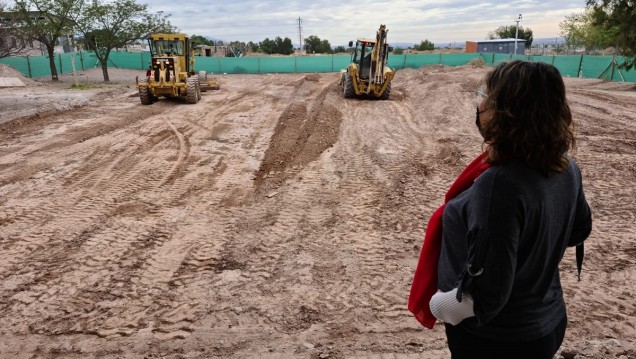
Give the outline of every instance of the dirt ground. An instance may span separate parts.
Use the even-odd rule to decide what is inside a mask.
[[[342,99],[337,74],[217,75],[221,90],[206,92],[196,106],[168,99],[142,107],[133,82],[139,71],[111,70],[112,85],[99,84],[100,70],[88,70],[75,78],[98,87],[82,90],[68,88],[75,81],[66,74],[59,84],[22,78],[28,87],[0,89],[0,358],[450,358],[441,324],[430,330],[421,327],[405,306],[429,215],[442,202],[444,193],[461,169],[481,151],[480,137],[474,126],[474,91],[488,68],[431,66],[397,71],[390,101]],[[569,327],[559,358],[636,358],[636,126],[636,92],[634,85],[570,78],[565,80],[576,123],[578,149],[573,155],[582,168],[586,193],[594,214],[594,229],[587,243],[582,280],[577,283],[573,248],[567,251],[562,264],[562,279],[568,305]],[[10,76],[12,71],[4,66],[0,76]]]

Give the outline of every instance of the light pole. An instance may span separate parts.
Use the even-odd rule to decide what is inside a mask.
[[[515,41],[514,46],[514,50],[516,56],[517,53],[517,42],[519,27],[519,22],[520,22],[522,18],[522,14],[519,14],[517,19],[515,20],[517,24],[516,27]]]

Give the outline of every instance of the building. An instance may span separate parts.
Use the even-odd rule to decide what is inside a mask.
[[[512,54],[514,53],[522,55],[525,53],[526,45],[526,39],[516,39],[517,45],[517,50],[515,53],[515,39],[507,39],[496,39],[488,40],[470,41],[466,41],[466,53],[484,53],[482,52],[491,53]]]
[[[42,56],[47,55],[47,51],[45,45],[36,40],[25,38],[19,38],[7,32],[2,33],[2,31],[16,26],[20,26],[20,22],[17,18],[17,13],[13,12],[0,12],[0,40],[0,51],[8,51],[8,47],[19,48],[20,51],[11,55],[30,56]],[[54,47],[54,53],[64,53],[73,51],[73,47],[71,44],[71,34],[62,35],[58,38]],[[30,11],[29,16],[32,21],[44,21],[45,18],[40,11]]]

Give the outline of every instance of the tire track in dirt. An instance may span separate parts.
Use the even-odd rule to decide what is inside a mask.
[[[136,102],[140,118],[97,136],[113,118],[114,108],[97,106],[95,119],[84,114],[77,121],[83,132],[59,120],[50,128],[28,136],[31,149],[46,148],[24,156],[29,162],[49,164],[31,157],[49,153],[53,164],[40,170],[25,170],[34,177],[0,186],[0,248],[7,253],[19,249],[14,265],[0,270],[0,333],[10,353],[55,357],[94,356],[180,356],[196,358],[223,357],[351,356],[449,356],[444,347],[442,326],[424,334],[406,308],[409,286],[428,218],[457,174],[480,151],[479,136],[474,126],[473,90],[486,69],[433,67],[397,72],[391,101],[342,100],[334,74],[231,76],[218,92],[207,92],[199,103],[191,106],[164,101],[143,107]],[[582,93],[571,105],[580,122],[580,147],[576,157],[582,167],[586,189],[594,211],[595,227],[587,249],[582,282],[576,282],[573,249],[566,252],[562,272],[570,321],[565,348],[590,358],[630,355],[626,333],[632,333],[634,266],[632,181],[625,175],[634,169],[630,106],[611,106],[612,119],[581,105],[587,101],[593,107],[612,100],[612,92],[599,83],[590,90],[610,97],[602,100]],[[292,162],[269,170],[261,183],[256,176],[276,155],[288,155]],[[14,158],[0,147],[0,170],[15,171]],[[337,132],[325,125],[333,108],[341,114]],[[19,138],[6,137],[7,147],[18,149],[29,131]],[[55,147],[65,136],[72,133],[73,145]],[[321,138],[316,130],[332,145],[316,152]],[[303,130],[312,134],[304,141],[281,141],[299,137]],[[281,121],[294,118],[293,126],[283,127]],[[314,115],[314,126],[301,127]]]
[[[147,172],[143,179],[128,172],[131,168],[143,163],[143,159],[126,167],[122,170],[117,168],[119,165],[119,161],[125,162],[135,151],[125,153],[110,166],[105,166],[107,176],[103,176],[101,180],[95,182],[93,190],[102,183],[109,184],[109,188],[101,188],[105,197],[109,197],[107,193],[116,193],[125,197],[142,189],[146,191],[153,187],[160,188],[167,179],[173,179],[176,172],[182,167],[184,162],[187,157],[187,141],[174,126],[169,125],[173,135],[177,137],[178,151],[176,163],[172,167],[168,174],[160,173],[151,181],[158,184],[153,186],[148,186],[148,179]],[[88,253],[99,253],[102,260],[95,263],[92,257],[88,255],[81,255],[79,262],[83,262],[82,258],[87,258],[91,263],[79,268],[81,273],[88,277],[92,276],[94,272],[92,268],[100,269],[112,262],[117,262],[117,258],[110,257],[104,258],[103,256],[106,252],[104,248],[93,248],[88,245],[89,250]],[[110,233],[106,235],[104,243],[108,243],[108,248],[114,248],[116,253],[125,253],[127,245],[123,236],[114,236]],[[174,248],[165,249],[162,257],[161,253],[153,255],[159,258],[159,262],[167,257],[174,259],[171,267],[178,267],[179,260],[173,258],[174,252]],[[125,186],[120,186],[119,183],[112,183],[109,180],[113,177],[124,177]],[[78,216],[85,220],[92,223],[96,218],[86,218],[86,208],[78,208],[83,216]],[[170,138],[166,137],[151,147],[150,156],[154,156],[155,149],[161,144]],[[149,282],[154,283],[160,283],[158,272],[150,276]],[[125,333],[130,332],[130,329],[113,328],[112,332]],[[101,330],[84,329],[89,332],[95,331],[99,335],[104,335]],[[58,323],[49,323],[51,328],[55,328]],[[147,171],[141,168],[137,173],[143,173]],[[171,276],[170,273],[166,278],[166,284]],[[50,329],[53,333],[60,329]],[[62,283],[62,287],[70,284],[68,283]],[[37,234],[40,238],[43,234],[38,232]],[[74,258],[65,261],[72,261],[79,258]],[[72,308],[68,311],[71,312],[77,308]],[[71,214],[70,218],[78,217]],[[120,316],[114,315],[115,319]],[[106,332],[110,332],[107,327]],[[146,255],[152,256],[152,253]],[[90,205],[91,208],[96,206]]]
[[[236,256],[235,252],[242,252],[240,241],[236,243],[230,235],[224,234],[234,227],[234,221],[241,216],[231,212],[221,216],[219,212],[212,223],[206,222],[205,226],[213,226],[214,240],[213,245],[208,243],[210,238],[200,237],[188,238],[193,244],[182,257],[179,268],[173,273],[170,283],[172,289],[170,293],[174,300],[183,303],[189,303],[187,307],[169,314],[155,313],[154,327],[153,331],[156,339],[180,338],[187,337],[192,325],[190,320],[185,321],[180,318],[198,317],[207,310],[203,304],[207,302],[206,298],[197,298],[193,300],[192,288],[205,288],[213,286],[209,289],[222,287],[215,277],[222,277],[218,280],[223,281],[224,273],[231,273],[242,269],[244,265],[232,259]],[[226,112],[223,116],[237,119],[237,123],[228,124],[227,129],[223,135],[229,137],[229,142],[225,142],[226,147],[232,143],[231,137],[236,136],[246,138],[240,132],[240,123],[241,117],[236,118],[237,113],[248,113],[254,108],[243,108],[239,111],[235,110]],[[233,171],[242,172],[246,169],[242,166],[229,166],[223,177],[218,183],[222,190],[227,190],[224,186],[230,186],[236,183],[237,177],[232,176]],[[258,133],[265,130],[268,123],[264,123],[256,128],[252,135],[248,135],[248,149],[257,144]],[[217,198],[206,202],[209,205],[240,203],[240,199],[229,202],[225,195],[214,196]],[[219,318],[215,318],[213,322],[227,320],[228,313],[232,313],[233,309],[219,308],[214,312],[225,313]],[[244,284],[238,283],[228,290],[232,292],[239,289],[244,290]],[[201,282],[199,278],[207,278],[209,282]],[[237,278],[249,278],[250,274],[246,274],[248,276],[241,275]],[[228,301],[218,301],[223,304]],[[202,123],[201,127],[206,128]]]
[[[636,306],[623,300],[626,296],[625,286],[633,286],[636,281],[636,262],[633,242],[619,239],[634,238],[633,225],[635,218],[632,202],[636,192],[631,179],[636,172],[633,162],[636,153],[633,111],[636,105],[636,94],[632,91],[605,91],[608,83],[570,80],[567,84],[574,84],[568,94],[573,113],[578,148],[574,156],[582,169],[586,196],[592,208],[594,226],[591,237],[586,241],[586,253],[581,282],[576,282],[573,250],[566,252],[563,268],[564,289],[569,306],[569,319],[573,328],[565,339],[570,342],[576,342],[577,338],[599,335],[608,338],[617,338],[627,331],[633,331],[632,318],[636,317]],[[587,348],[581,347],[579,351],[584,355]]]

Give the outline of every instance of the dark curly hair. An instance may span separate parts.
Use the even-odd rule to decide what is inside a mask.
[[[563,172],[567,167],[566,153],[576,145],[572,129],[572,114],[566,98],[565,86],[560,73],[556,67],[545,63],[516,60],[499,64],[486,76],[487,98],[487,107],[495,112],[484,128],[487,158],[487,163],[496,164],[513,159],[522,161],[532,168],[538,169],[547,175],[550,171]]]

